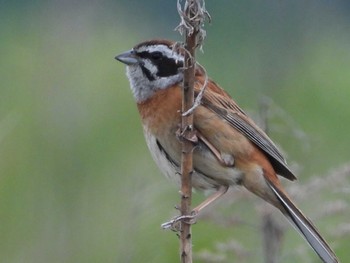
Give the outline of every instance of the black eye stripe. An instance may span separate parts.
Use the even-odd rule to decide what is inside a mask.
[[[182,68],[182,62],[178,61],[174,60],[176,59],[165,57],[164,57],[160,60],[154,61],[155,65],[157,65],[158,71],[157,75],[160,77],[165,77],[175,75],[178,73],[178,70],[181,66]]]
[[[163,58],[163,54],[161,52],[155,51],[156,52],[152,52],[151,55],[151,59],[155,60],[162,59]]]
[[[183,66],[183,62],[178,60],[176,60],[172,57],[170,58],[164,55],[162,52],[156,51],[152,52],[144,51],[142,52],[138,52],[137,54],[140,58],[145,59],[149,59],[152,63],[157,68],[157,72],[155,76],[152,76],[151,72],[146,68],[143,65],[142,69],[144,73],[149,80],[153,80],[157,77],[166,77],[178,74],[178,69],[182,67]]]
[[[152,59],[156,59],[163,58],[164,57],[162,53],[158,51],[152,52],[151,53],[146,51],[142,51],[144,52],[137,53],[138,56],[142,58],[149,59],[154,60]]]

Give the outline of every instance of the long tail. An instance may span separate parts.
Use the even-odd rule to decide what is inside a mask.
[[[291,223],[303,236],[309,244],[313,249],[325,263],[337,263],[339,262],[335,254],[310,220],[306,217],[303,214],[284,193],[268,180],[266,180],[269,186],[272,190],[282,205],[285,211],[281,211],[288,219]]]

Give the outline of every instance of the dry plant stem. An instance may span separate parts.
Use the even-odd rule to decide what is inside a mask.
[[[190,215],[191,211],[191,196],[192,192],[191,175],[193,168],[193,161],[192,157],[193,145],[192,141],[185,139],[193,137],[193,115],[191,114],[186,116],[182,116],[182,121],[181,128],[183,136],[182,145],[181,173],[182,177],[181,184],[181,215]],[[185,47],[189,52],[185,52],[185,64],[190,63],[191,64],[185,65],[186,69],[184,72],[183,91],[182,98],[182,112],[185,112],[192,107],[194,100],[194,87],[195,67],[193,61],[196,45],[196,32],[194,32],[190,35],[186,35],[186,43]],[[180,242],[181,263],[192,263],[192,249],[191,228],[191,224],[186,223],[184,219],[181,223]]]
[[[192,248],[191,225],[189,218],[191,218],[191,203],[192,187],[191,178],[193,170],[193,161],[192,154],[194,145],[192,144],[196,139],[196,135],[193,126],[193,111],[186,113],[193,107],[194,103],[195,66],[195,51],[197,47],[201,47],[205,35],[205,31],[202,27],[206,18],[210,18],[208,13],[205,8],[204,0],[185,0],[184,7],[180,4],[181,0],[177,0],[177,8],[181,21],[177,29],[181,35],[185,34],[185,48],[186,50],[184,58],[184,74],[182,100],[182,113],[188,114],[182,115],[181,128],[182,146],[181,169],[181,204],[180,208],[182,220],[180,221],[181,225],[180,230],[180,254],[182,263],[192,263]]]
[[[273,212],[268,210],[261,215],[262,223],[262,235],[263,241],[264,263],[276,263],[280,262],[281,254],[280,252],[284,242],[285,229],[278,223],[274,217]]]
[[[269,263],[275,263],[279,262],[281,252],[281,248],[283,244],[285,231],[278,223],[276,219],[274,218],[272,209],[265,209],[261,212],[262,228],[262,238],[264,257],[264,262]],[[260,117],[261,121],[260,124],[262,128],[267,135],[269,133],[268,126],[268,113],[270,105],[266,99],[260,101]]]

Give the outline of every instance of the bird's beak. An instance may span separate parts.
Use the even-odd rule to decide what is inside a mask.
[[[139,61],[134,51],[133,50],[129,50],[129,51],[123,53],[116,56],[115,59],[127,65],[133,65],[138,63]]]

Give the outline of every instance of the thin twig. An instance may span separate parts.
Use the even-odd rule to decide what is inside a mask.
[[[202,43],[205,36],[205,30],[202,28],[206,19],[210,17],[204,6],[204,0],[186,0],[183,9],[181,4],[181,0],[178,0],[177,5],[178,12],[181,20],[179,25],[176,28],[181,35],[185,35],[184,70],[184,75],[182,95],[182,112],[187,114],[182,114],[181,127],[180,133],[182,138],[181,173],[181,205],[180,209],[181,213],[180,226],[180,255],[182,263],[192,263],[192,244],[191,223],[189,219],[191,215],[191,209],[192,187],[191,177],[193,170],[193,161],[192,154],[194,145],[193,138],[196,137],[193,127],[193,110],[189,111],[194,105],[195,65],[196,67],[195,56],[195,51],[197,47],[202,47]],[[202,89],[203,94],[206,83]],[[175,45],[174,49],[179,47]],[[200,97],[197,102],[200,103]]]
[[[275,263],[279,262],[281,252],[281,247],[284,241],[285,230],[274,216],[273,211],[268,205],[264,204],[260,212],[262,224],[261,232],[262,231],[263,244],[264,262],[269,263]],[[261,127],[267,135],[269,133],[268,118],[268,114],[270,105],[265,97],[260,102],[260,113]]]

